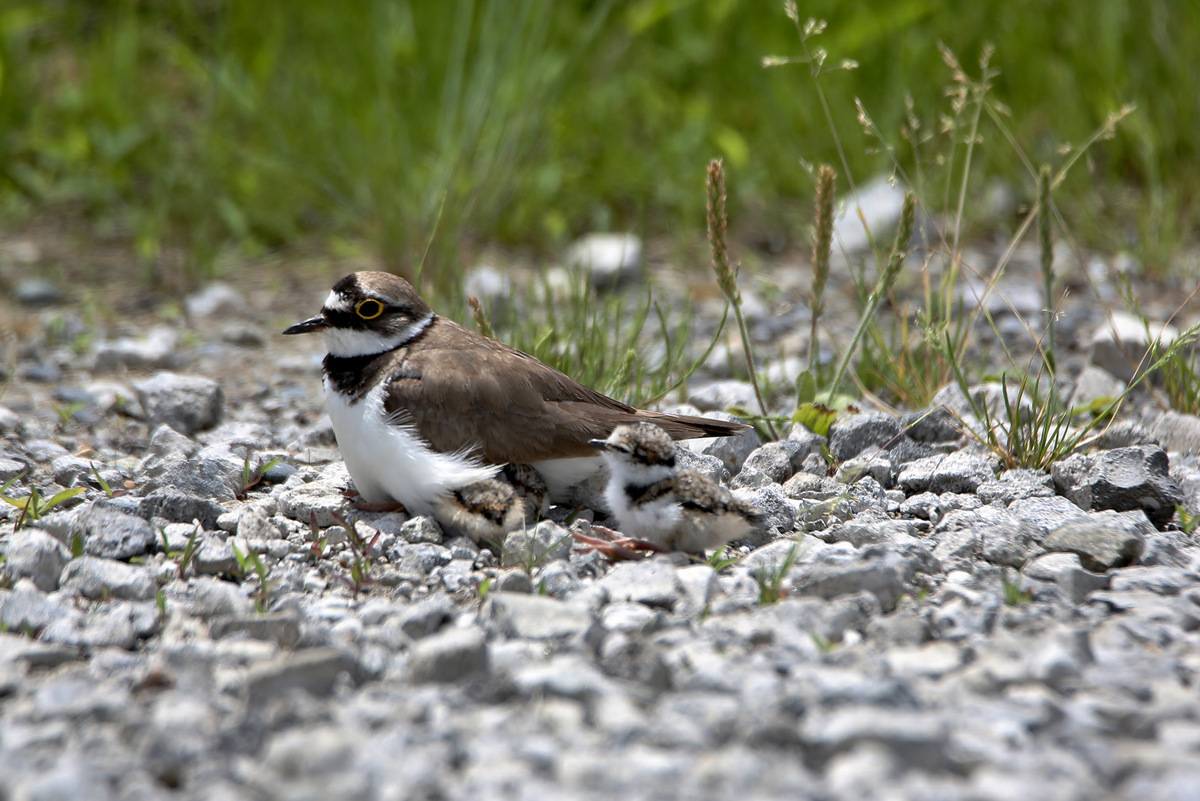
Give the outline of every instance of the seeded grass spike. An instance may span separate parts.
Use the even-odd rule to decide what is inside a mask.
[[[820,165],[816,174],[815,213],[812,260],[813,275],[810,295],[811,327],[809,349],[809,370],[815,378],[819,365],[820,354],[819,341],[819,322],[824,310],[824,293],[830,270],[830,261],[834,223],[834,196],[836,173],[829,165]]]
[[[741,308],[742,300],[737,284],[737,268],[730,261],[726,236],[727,232],[726,193],[723,160],[715,159],[710,162],[707,172],[706,190],[707,210],[707,227],[713,267],[721,291],[734,311],[749,375],[761,414],[773,439],[778,439],[778,435],[770,418],[759,384],[752,351],[749,334]]]

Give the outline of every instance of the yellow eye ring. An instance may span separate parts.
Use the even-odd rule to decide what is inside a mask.
[[[379,301],[373,298],[369,298],[361,301],[356,305],[355,310],[358,316],[365,320],[372,320],[377,318],[384,312],[384,305]]]

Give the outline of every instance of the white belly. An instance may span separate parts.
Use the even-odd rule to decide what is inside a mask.
[[[446,492],[494,476],[499,468],[492,465],[484,465],[477,459],[461,453],[440,453],[432,450],[418,435],[414,427],[386,420],[381,389],[373,390],[355,404],[351,404],[326,384],[325,393],[327,408],[343,459],[361,497],[372,504],[398,500],[413,514],[433,514],[435,500]]]

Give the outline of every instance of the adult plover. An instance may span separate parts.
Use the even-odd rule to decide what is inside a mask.
[[[434,313],[406,280],[385,272],[357,272],[336,282],[319,314],[285,329],[284,334],[322,333],[329,352],[323,361],[326,402],[339,448],[360,495],[368,503],[400,502],[413,514],[432,514],[446,493],[493,478],[503,463],[532,465],[544,478],[553,500],[567,496],[569,489],[593,474],[600,464],[590,440],[606,437],[619,425],[639,421],[654,422],[675,438],[726,436],[746,428],[743,424],[639,410],[586,387],[529,355],[476,333]]]

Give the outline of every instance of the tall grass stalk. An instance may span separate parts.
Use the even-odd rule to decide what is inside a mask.
[[[849,345],[846,348],[837,371],[829,385],[829,396],[833,396],[839,388],[863,335],[874,321],[874,317],[882,301],[890,291],[904,264],[915,224],[916,196],[909,191],[905,196],[900,220],[891,255],[888,262],[860,313],[859,323]]]
[[[808,366],[811,374],[816,377],[820,362],[819,329],[820,319],[824,311],[824,293],[829,275],[834,219],[835,171],[828,165],[820,165],[816,174],[815,208],[812,259],[812,280],[810,296],[811,325]]]
[[[1042,165],[1038,175],[1038,235],[1046,319],[1046,347],[1042,350],[1043,360],[1052,381],[1056,376],[1056,355],[1057,351],[1055,330],[1056,306],[1054,291],[1053,251],[1051,237],[1051,174],[1049,165]]]
[[[722,159],[714,159],[709,164],[706,183],[707,227],[712,263],[720,290],[733,310],[739,331],[748,372],[762,416],[773,439],[777,439],[778,435],[770,418],[759,383],[748,329],[742,311],[742,301],[737,282],[738,268],[730,260],[727,241],[727,225],[725,175]]]

